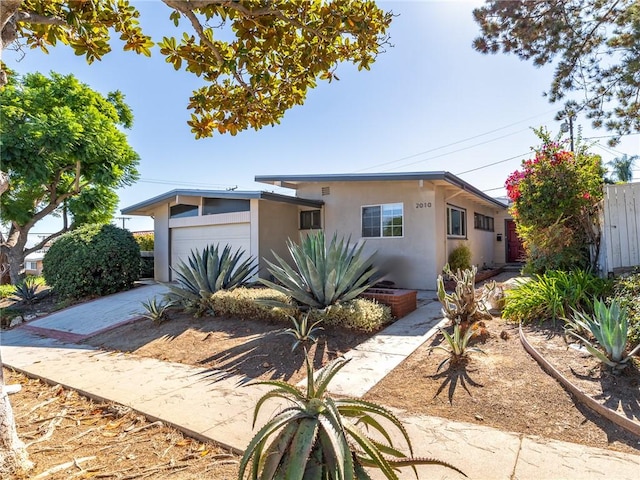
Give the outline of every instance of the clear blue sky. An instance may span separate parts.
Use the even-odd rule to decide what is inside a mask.
[[[479,31],[470,14],[482,1],[379,1],[381,7],[396,13],[390,30],[393,47],[384,52],[367,73],[345,63],[338,68],[339,82],[322,82],[308,94],[306,103],[288,112],[280,125],[242,132],[235,136],[218,136],[196,141],[185,122],[190,117],[186,107],[191,91],[201,85],[200,79],[186,72],[176,72],[155,49],[151,59],[123,51],[116,42],[112,52],[91,66],[62,45],[46,55],[37,50],[4,53],[5,62],[20,74],[32,71],[70,73],[99,92],[122,91],[135,116],[134,126],[128,133],[129,142],[141,157],[139,183],[119,191],[120,209],[175,188],[262,190],[273,188],[253,181],[255,175],[447,170],[494,196],[505,196],[503,185],[507,175],[517,168],[538,141],[530,128],[544,125],[556,133],[560,124],[553,118],[559,106],[549,104],[542,94],[549,86],[553,67],[540,69],[505,54],[487,56],[474,51],[470,45]],[[134,2],[141,12],[141,26],[155,39],[180,33],[168,19],[170,10],[159,1]],[[612,151],[602,137],[593,152],[602,155],[605,162],[623,153],[640,154],[640,135],[631,135]],[[149,217],[134,217],[124,225],[131,230],[152,229],[153,223]],[[608,136],[608,131],[591,129],[589,121],[579,117],[574,125],[582,125],[584,137]],[[34,234],[53,231],[57,223],[45,220],[34,227]],[[640,179],[640,171],[634,171],[636,181]]]

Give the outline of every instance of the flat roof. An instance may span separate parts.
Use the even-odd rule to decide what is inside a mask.
[[[445,171],[426,171],[424,172],[406,172],[384,173],[348,174],[322,174],[300,175],[261,175],[255,176],[255,181],[263,183],[275,185],[287,188],[296,189],[298,184],[305,183],[332,182],[395,181],[417,180],[436,181],[443,181],[475,195],[491,203],[506,209],[507,205],[499,200],[486,194],[472,185],[449,172]]]
[[[319,208],[325,203],[321,201],[305,199],[292,196],[262,191],[239,191],[217,190],[187,189],[175,189],[130,206],[121,209],[121,214],[148,215],[144,211],[157,204],[162,203],[178,196],[192,196],[208,198],[233,199],[260,199],[311,207]]]

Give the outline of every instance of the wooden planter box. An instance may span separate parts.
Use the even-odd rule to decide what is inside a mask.
[[[373,299],[382,304],[389,306],[392,314],[394,318],[398,319],[417,309],[417,291],[413,290],[408,290],[388,288],[370,288],[360,295],[362,298]]]

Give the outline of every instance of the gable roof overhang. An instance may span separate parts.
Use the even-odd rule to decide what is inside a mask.
[[[492,205],[502,208],[507,208],[506,204],[486,194],[472,185],[449,172],[443,171],[429,171],[425,172],[372,173],[368,174],[329,174],[307,175],[260,175],[255,177],[254,181],[297,190],[300,184],[338,182],[360,182],[421,180],[449,185],[461,193],[465,192]]]
[[[272,201],[314,208],[321,208],[324,202],[317,200],[310,200],[287,195],[278,194],[270,192],[258,191],[243,191],[211,190],[189,189],[176,189],[122,209],[120,214],[127,215],[137,215],[150,216],[158,205],[165,204],[169,202],[180,203],[180,197],[195,197],[225,199],[239,199],[246,200],[255,199]]]

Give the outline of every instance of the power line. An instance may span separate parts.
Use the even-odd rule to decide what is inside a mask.
[[[552,112],[555,113],[555,109],[536,115],[507,125],[499,128],[476,135],[441,146],[403,157],[399,159],[378,164],[355,171],[354,173],[357,173],[379,167],[388,165],[412,158],[439,150],[462,143],[509,128],[513,126],[530,120],[536,118],[547,115]],[[480,145],[504,138],[508,136],[528,130],[528,129],[519,130],[515,132],[469,147],[465,147],[465,149]],[[424,160],[429,160],[443,155],[429,158]],[[462,150],[458,150],[449,153],[455,153]],[[411,165],[412,163],[403,166]]]
[[[526,152],[522,154],[521,154],[488,164],[465,171],[458,173],[455,174],[457,175],[462,175],[493,166],[499,164],[516,159],[528,154],[530,152]]]

